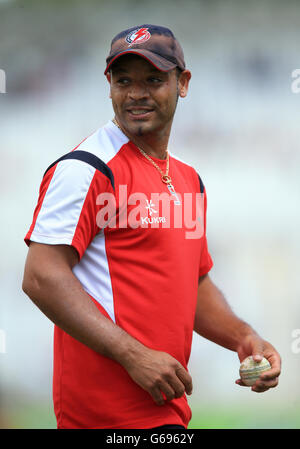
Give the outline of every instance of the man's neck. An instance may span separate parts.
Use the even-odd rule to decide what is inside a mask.
[[[156,139],[150,136],[144,136],[140,137],[138,136],[132,135],[128,136],[135,145],[140,148],[151,157],[154,157],[163,160],[167,159],[168,141],[168,137],[160,139]]]
[[[162,131],[154,134],[148,133],[141,135],[132,134],[125,129],[114,119],[114,122],[122,131],[136,146],[140,148],[151,157],[154,157],[163,160],[165,160],[167,156],[168,143],[170,134],[170,130],[168,131]]]

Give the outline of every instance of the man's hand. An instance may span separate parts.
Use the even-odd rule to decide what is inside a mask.
[[[124,366],[130,376],[136,383],[150,394],[157,405],[164,405],[165,399],[169,401],[175,398],[181,397],[186,392],[189,396],[192,392],[192,378],[183,366],[177,360],[167,353],[146,348],[144,348],[134,360]]]
[[[233,312],[222,293],[211,280],[208,275],[204,275],[199,280],[197,304],[195,319],[194,330],[200,335],[230,350],[237,352],[241,363],[247,357],[252,355],[255,361],[259,361],[264,357],[270,362],[271,369],[261,374],[260,379],[258,379],[251,389],[256,392],[263,392],[269,389],[277,386],[279,377],[281,370],[281,359],[279,354],[271,344],[264,340],[245,322],[236,316]],[[235,382],[239,385],[244,386],[243,381],[239,379]]]
[[[259,393],[278,386],[278,380],[281,370],[281,358],[279,354],[270,343],[260,338],[256,333],[252,335],[249,335],[243,339],[239,346],[237,351],[240,362],[242,362],[248,356],[252,355],[254,360],[258,362],[264,357],[268,360],[271,366],[271,369],[261,374],[260,378],[255,383],[252,387],[251,390]],[[235,383],[241,386],[246,386],[239,378]]]

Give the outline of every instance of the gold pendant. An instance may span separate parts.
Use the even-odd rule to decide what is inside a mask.
[[[175,205],[179,205],[181,204],[177,194],[175,190],[173,185],[172,185],[170,181],[167,185],[168,188],[172,196],[173,194],[174,198],[174,203]]]
[[[171,183],[172,181],[171,182],[171,177],[167,175],[162,175],[162,181],[167,184]]]

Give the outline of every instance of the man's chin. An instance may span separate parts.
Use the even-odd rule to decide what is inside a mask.
[[[138,122],[132,124],[132,123],[127,124],[126,128],[131,135],[141,136],[155,131],[155,127],[153,124],[145,122],[140,121],[136,121]]]

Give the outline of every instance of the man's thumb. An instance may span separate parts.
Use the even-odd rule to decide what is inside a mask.
[[[253,348],[252,353],[253,360],[256,362],[258,362],[262,361],[263,357],[263,348],[262,341],[261,343],[260,341],[256,343]]]

